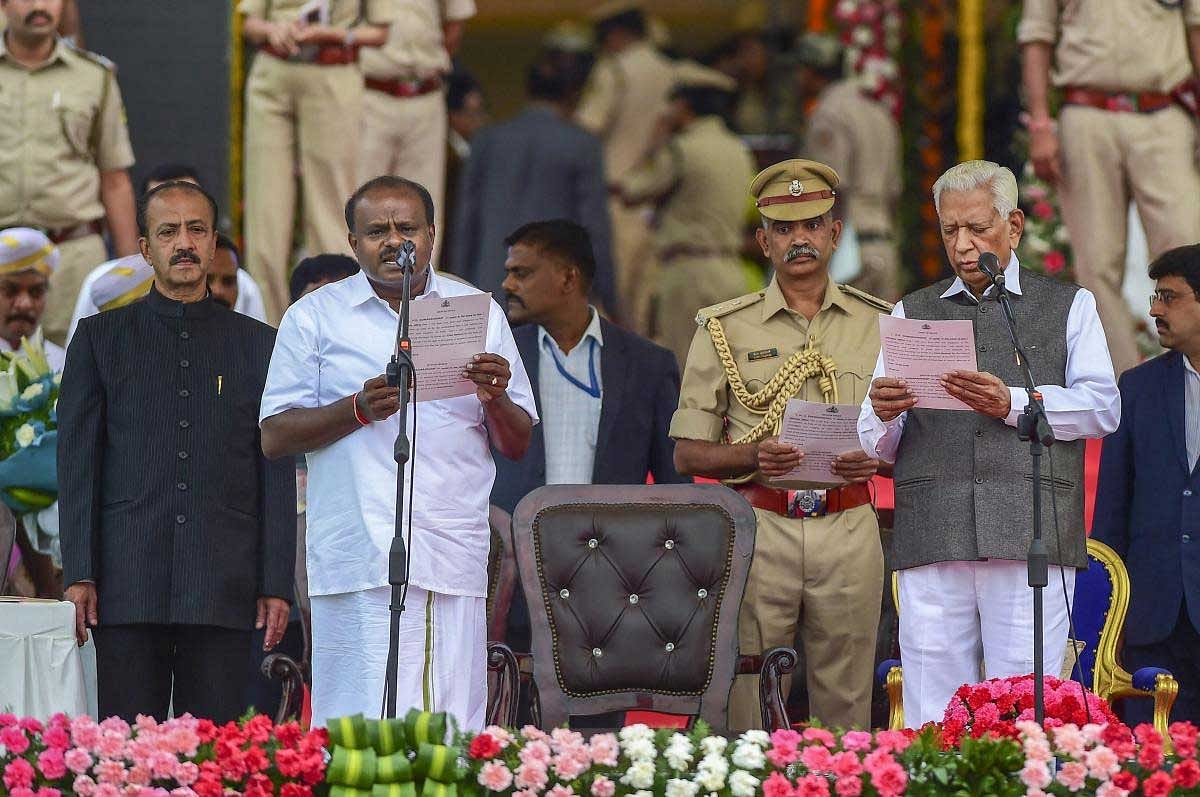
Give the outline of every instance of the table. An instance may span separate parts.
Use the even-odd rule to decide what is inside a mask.
[[[95,666],[94,646],[90,638],[84,649],[77,646],[74,635],[75,611],[71,602],[18,598],[0,596],[0,689],[0,710],[43,719],[61,711],[71,716],[96,713]]]

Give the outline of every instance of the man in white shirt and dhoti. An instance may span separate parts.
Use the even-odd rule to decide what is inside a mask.
[[[1022,342],[1056,442],[1041,477],[1044,535],[1051,565],[1045,599],[1045,673],[1058,674],[1065,654],[1068,631],[1068,597],[1073,590],[1075,569],[1087,566],[1083,512],[1084,440],[1112,433],[1120,420],[1120,399],[1094,296],[1088,290],[1021,268],[1015,252],[1024,227],[1012,171],[987,161],[969,161],[949,169],[933,186],[943,245],[955,276],[905,296],[891,315],[911,319],[972,321],[978,371],[951,371],[940,378],[947,393],[965,403],[971,412],[923,408],[905,381],[885,376],[881,353],[857,425],[863,450],[894,465],[895,497],[893,565],[899,572],[899,639],[904,670],[904,718],[910,728],[941,719],[951,696],[961,684],[1031,673],[1033,592],[1027,585],[1026,558],[1032,536],[1032,478],[1029,444],[1019,440],[1015,426],[1028,401],[994,286],[978,264],[983,253],[993,253],[1001,266]]]
[[[349,240],[363,271],[306,295],[288,309],[281,323],[260,410],[264,453],[271,457],[305,453],[308,464],[306,556],[312,614],[313,725],[356,712],[378,716],[382,705],[389,637],[388,551],[395,531],[397,467],[392,454],[398,429],[398,388],[388,387],[383,371],[394,350],[403,276],[396,262],[406,241],[414,245],[413,303],[480,293],[476,289],[436,274],[429,265],[435,237],[433,201],[424,186],[398,177],[379,177],[363,185],[346,204]],[[485,351],[475,356],[462,373],[477,385],[474,395],[416,402],[408,408],[408,436],[416,442],[404,479],[412,488],[408,594],[400,628],[397,687],[399,716],[412,707],[451,713],[463,729],[481,729],[486,701],[486,565],[490,541],[488,509],[495,468],[488,442],[509,459],[523,456],[537,417],[532,391],[503,311],[490,301]]]

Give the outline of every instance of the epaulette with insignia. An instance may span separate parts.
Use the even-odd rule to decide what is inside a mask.
[[[891,313],[893,309],[894,305],[887,301],[852,286],[844,284],[838,284],[843,293],[853,296],[869,305],[886,313]]]
[[[64,44],[69,47],[72,53],[103,68],[108,71],[116,73],[117,68],[116,64],[105,56],[79,47],[71,42],[64,39]]]
[[[703,308],[698,312],[695,318],[697,324],[702,327],[711,318],[719,318],[736,310],[753,305],[764,298],[766,292],[761,291],[745,295],[714,305]]]

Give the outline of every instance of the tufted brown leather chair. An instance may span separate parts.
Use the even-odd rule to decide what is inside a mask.
[[[638,486],[547,486],[533,491],[517,507],[512,527],[518,567],[532,617],[533,669],[542,727],[557,727],[576,717],[636,708],[702,718],[718,732],[726,730],[729,692],[737,672],[763,672],[763,722],[768,728],[787,725],[779,679],[794,666],[795,652],[779,648],[760,657],[738,657],[737,645],[738,613],[754,548],[755,520],[752,508],[741,496],[722,486],[707,484]],[[498,670],[512,653],[502,646],[490,645],[489,659]],[[493,715],[490,720],[503,722],[509,717]]]

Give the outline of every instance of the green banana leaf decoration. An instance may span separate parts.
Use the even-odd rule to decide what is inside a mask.
[[[326,778],[331,787],[328,797],[458,797],[458,785],[466,777],[467,769],[460,764],[461,751],[444,744],[448,722],[445,713],[422,712],[412,709],[403,720],[366,720],[361,714],[332,720],[327,724],[332,750]]]

